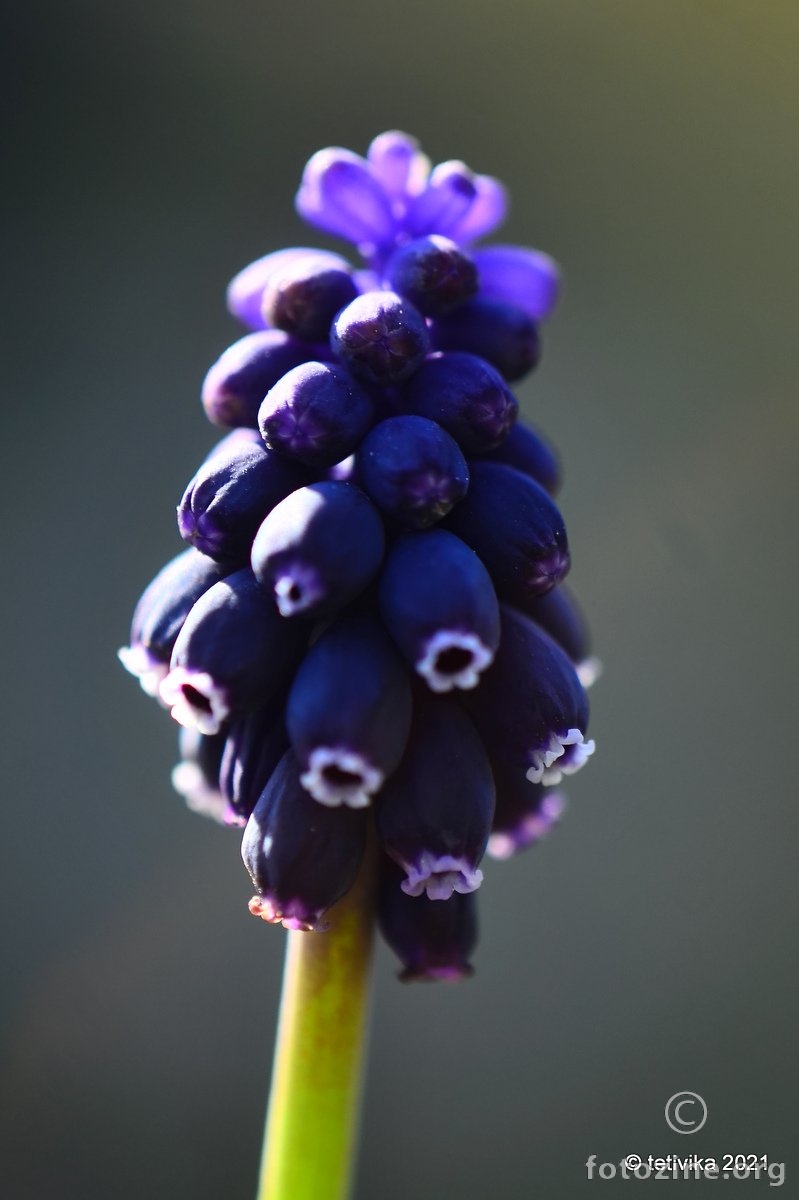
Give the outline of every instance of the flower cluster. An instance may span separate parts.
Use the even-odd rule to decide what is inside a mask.
[[[188,547],[160,571],[139,600],[122,662],[183,726],[174,783],[191,807],[244,830],[242,855],[256,889],[250,912],[293,929],[324,929],[324,914],[354,884],[372,818],[380,845],[379,924],[403,964],[403,978],[458,978],[470,973],[483,854],[504,858],[541,838],[560,816],[565,801],[555,786],[592,754],[585,689],[594,673],[584,621],[562,582],[570,564],[565,524],[552,498],[559,486],[558,459],[539,433],[517,420],[518,404],[509,386],[539,360],[539,326],[557,299],[557,267],[545,254],[513,245],[474,246],[503,220],[507,201],[501,184],[454,161],[432,166],[411,137],[392,131],[375,138],[365,159],[337,147],[314,154],[305,169],[296,207],[309,224],[356,244],[363,266],[325,249],[293,248],[265,255],[236,275],[228,290],[229,311],[251,330],[224,352],[206,376],[201,399],[209,420],[228,431],[190,480],[178,508],[178,528]]]

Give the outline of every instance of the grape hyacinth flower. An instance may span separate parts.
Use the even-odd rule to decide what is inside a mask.
[[[377,924],[401,963],[402,980],[459,980],[472,975],[483,853],[502,861],[540,840],[561,817],[566,799],[554,786],[583,766],[593,752],[585,689],[599,674],[581,609],[563,583],[571,558],[563,518],[553,499],[562,482],[559,457],[539,430],[522,422],[512,384],[537,366],[543,326],[558,298],[558,268],[548,255],[528,247],[482,243],[504,220],[508,197],[502,184],[455,159],[433,166],[412,136],[391,130],[375,138],[364,157],[337,147],[320,150],[306,164],[295,203],[300,216],[322,233],[352,244],[354,254],[310,245],[269,251],[238,272],[227,289],[228,310],[248,331],[216,357],[203,382],[200,401],[211,424],[229,431],[200,464],[178,507],[178,532],[188,544],[149,584],[136,607],[122,662],[183,726],[173,784],[190,808],[243,833],[242,857],[253,886],[252,914],[290,929],[286,984],[259,1200],[328,1199],[345,1195],[373,926]],[[319,1120],[326,1128],[312,1157],[306,1147]]]

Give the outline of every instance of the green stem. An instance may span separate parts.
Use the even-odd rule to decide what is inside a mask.
[[[345,1200],[349,1196],[358,1121],[374,920],[374,856],[369,853],[356,885],[327,915],[330,923],[327,931],[316,933],[289,931],[275,1055],[257,1200]]]

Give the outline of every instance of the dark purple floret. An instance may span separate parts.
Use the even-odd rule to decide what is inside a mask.
[[[535,323],[546,319],[554,307],[557,299],[559,283],[559,269],[551,257],[537,250],[513,245],[493,245],[474,250],[473,255],[480,277],[480,294],[482,298],[513,305],[523,310]]]
[[[428,331],[423,317],[409,301],[391,291],[372,291],[358,297],[337,316],[331,331],[331,345],[335,354],[353,374],[371,383],[392,384],[407,379],[422,362],[430,347]]]
[[[348,892],[356,879],[366,844],[367,816],[364,812],[326,808],[312,799],[301,784],[299,765],[290,750],[283,756],[262,793],[247,824],[242,843],[242,858],[258,893],[250,902],[250,912],[269,922],[282,922],[286,928],[305,930],[324,929],[323,914]]]
[[[283,718],[283,706],[284,696],[281,694],[263,707],[234,721],[227,732],[218,769],[219,789],[228,804],[228,823],[244,826],[280,760],[288,749],[288,739]]]
[[[209,557],[236,567],[248,562],[253,539],[263,519],[280,500],[309,480],[309,472],[256,441],[228,437],[223,447],[209,455],[187,487],[178,509],[178,525],[181,536]]]
[[[431,354],[406,385],[403,394],[404,411],[436,421],[456,440],[466,455],[479,455],[494,449],[505,439],[515,423],[519,405],[500,374],[489,363],[475,355],[461,352]]]
[[[521,421],[517,421],[499,447],[482,457],[488,461],[502,463],[512,467],[531,477],[552,496],[556,495],[561,485],[561,472],[559,459],[554,449],[542,435]]]
[[[286,372],[310,359],[319,357],[320,349],[299,341],[280,330],[266,330],[247,335],[229,347],[209,370],[202,387],[202,402],[206,415],[212,423],[226,427],[244,426],[256,429],[259,408],[265,395]],[[322,357],[328,357],[324,346],[321,350]]]
[[[484,299],[478,296],[453,312],[434,319],[430,331],[433,347],[438,350],[455,351],[466,351],[485,359],[498,369],[508,382],[518,381],[537,365],[540,358],[540,340],[536,324],[521,308],[499,301]]]
[[[386,855],[381,860],[378,905],[379,925],[384,938],[403,964],[399,977],[403,982],[418,981],[443,981],[454,982],[470,977],[474,972],[469,960],[477,941],[477,905],[474,893],[453,893],[447,901],[435,901],[425,895],[410,897],[401,888],[403,873]]]
[[[225,734],[205,735],[195,728],[181,728],[179,739],[180,762],[173,768],[171,779],[175,791],[183,797],[188,808],[221,824],[227,824],[228,808],[227,803],[220,790],[219,778],[221,761],[225,743]]]
[[[566,531],[561,514],[548,494],[531,478],[507,466],[476,459],[471,463],[469,492],[447,519],[445,525],[475,551],[488,569],[500,598],[523,606],[531,596],[542,594],[557,585],[567,573],[570,563]]]
[[[206,591],[230,571],[191,547],[179,554],[163,567],[146,588],[136,606],[132,621],[129,646],[119,650],[119,658],[125,668],[138,678],[143,689],[150,695],[157,696],[160,683],[166,676],[175,641],[192,607]]]
[[[455,688],[472,688],[478,685],[481,672],[490,665],[499,643],[500,631],[499,608],[490,576],[478,556],[453,534],[438,528],[427,532],[406,535],[397,539],[391,548],[380,580],[379,599],[383,621],[406,660],[435,692],[445,692]]]
[[[477,292],[478,276],[474,263],[468,254],[450,239],[434,234],[426,237],[412,240],[401,247],[393,254],[386,267],[386,278],[393,290],[409,299],[424,316],[434,316],[450,311],[472,297]]]
[[[264,587],[271,591],[283,617],[301,615],[315,618],[333,615],[363,591],[376,576],[383,558],[385,539],[383,524],[376,509],[360,489],[346,482],[324,481],[297,490],[274,508],[261,525],[252,548],[251,563],[255,574]]]
[[[441,519],[466,495],[469,484],[469,471],[464,457],[456,442],[437,424],[425,418],[410,415],[390,418],[376,425],[365,438],[356,454],[356,464],[362,485],[376,505],[402,529],[424,529]]]
[[[352,453],[373,422],[373,405],[368,394],[342,366],[309,361],[289,371],[269,391],[260,407],[258,421],[262,436],[268,446],[290,459],[315,467],[330,467]]]
[[[601,670],[600,662],[591,655],[590,633],[584,616],[572,593],[562,585],[543,595],[532,598],[525,603],[522,610],[546,631],[562,648],[570,658],[584,687],[594,682]]]
[[[285,270],[272,275],[264,291],[262,312],[267,323],[307,342],[327,342],[331,323],[338,312],[358,295],[358,289],[351,268],[331,265],[325,258],[317,259],[309,258],[295,261]]]
[[[265,323],[262,309],[264,291],[272,278],[277,274],[310,259],[318,263],[323,260],[329,267],[346,269],[350,266],[342,256],[329,251],[304,247],[293,247],[268,253],[240,270],[230,283],[227,292],[227,309],[244,324],[256,330],[264,329]]]
[[[493,761],[512,767],[525,767],[530,782],[559,783],[563,775],[575,773],[594,751],[594,742],[585,739],[588,723],[588,700],[573,666],[562,649],[535,623],[507,605],[503,605],[500,646],[493,664],[485,673],[479,688],[463,694],[463,701],[471,715]]]
[[[491,835],[488,841],[487,852],[493,859],[504,860],[533,845],[548,835],[561,818],[567,803],[565,795],[559,790],[529,781],[523,767],[504,767],[493,763],[493,771],[496,788],[496,806]]]
[[[175,644],[169,671],[160,688],[162,698],[180,724],[197,727],[202,733],[217,733],[227,720],[265,704],[288,684],[307,641],[307,627],[303,624],[285,622],[280,616],[272,599],[258,583],[250,569],[246,567],[216,584],[193,606]]]
[[[454,892],[469,893],[479,888],[483,877],[478,865],[484,854],[493,819],[495,791],[490,765],[480,738],[466,713],[454,701],[419,694],[414,701],[414,718],[408,744],[400,766],[384,786],[375,804],[376,828],[383,848],[407,874],[400,887],[411,897],[426,895],[433,900],[447,900]]]
[[[301,765],[303,786],[323,805],[365,807],[397,766],[405,748],[411,720],[411,696],[409,680],[401,660],[378,620],[370,616],[357,613],[339,619],[311,646],[296,675],[289,694],[286,719],[290,740]]]

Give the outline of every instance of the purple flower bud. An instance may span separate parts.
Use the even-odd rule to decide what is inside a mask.
[[[333,325],[331,333],[331,347],[338,358],[358,377],[377,384],[392,384],[408,378],[421,363],[429,349],[429,335],[424,319],[411,303],[392,291],[376,291],[359,296],[340,312]]]
[[[424,529],[443,517],[466,495],[469,484],[469,469],[457,443],[437,424],[425,418],[410,415],[394,417],[381,422],[366,436],[356,454],[356,465],[362,485],[376,505],[403,529]]]
[[[390,241],[394,232],[394,223],[388,199],[371,165],[348,150],[334,147],[316,152],[307,163],[296,199],[296,208],[301,217],[317,228],[361,245],[374,246]]]
[[[424,316],[433,316],[449,311],[470,298],[476,293],[478,285],[477,271],[471,258],[450,239],[433,234],[407,243],[393,254],[386,267],[386,278],[395,291],[408,298]]]
[[[410,203],[404,222],[405,229],[413,237],[421,237],[430,234],[438,234],[455,239],[451,231],[457,228],[459,222],[464,218],[475,199],[477,192],[473,174],[463,162],[453,160],[437,165],[430,174],[426,188]]]
[[[263,293],[272,276],[299,262],[312,257],[315,261],[324,260],[329,266],[347,268],[346,259],[329,251],[300,247],[292,247],[268,254],[249,264],[236,275],[228,286],[227,305],[229,312],[244,324],[254,329],[264,329],[265,322],[262,312]]]
[[[268,330],[247,335],[229,347],[210,369],[203,384],[202,401],[206,415],[212,423],[226,427],[244,426],[256,429],[259,408],[266,394],[286,372],[318,355],[318,350],[296,340],[280,330]]]
[[[480,296],[485,299],[503,302],[520,308],[536,323],[550,316],[557,300],[559,283],[559,268],[551,257],[537,250],[511,245],[494,245],[473,251],[480,279]]]
[[[135,608],[130,633],[130,645],[119,650],[118,656],[124,667],[138,679],[144,691],[153,696],[158,695],[159,685],[166,676],[175,641],[192,607],[202,595],[229,571],[193,548],[182,552],[165,565],[146,588]]]
[[[479,295],[454,311],[431,321],[430,334],[434,348],[438,350],[471,352],[485,359],[498,369],[507,381],[518,381],[537,365],[540,358],[540,342],[537,326],[522,308],[495,300],[484,299]]]
[[[563,776],[577,771],[595,750],[594,742],[585,738],[588,722],[588,700],[574,669],[564,651],[536,624],[507,605],[503,605],[500,646],[493,664],[484,674],[480,687],[462,697],[493,761],[527,768],[527,779],[535,783],[558,784]]]
[[[288,749],[288,740],[283,719],[283,698],[282,694],[259,709],[240,718],[231,725],[224,741],[218,772],[219,789],[228,806],[227,823],[244,826],[280,760]]]
[[[496,787],[496,807],[491,834],[488,841],[487,852],[494,859],[505,860],[547,836],[560,819],[568,801],[563,793],[543,785],[530,782],[523,767],[501,767],[494,763],[493,770]]]
[[[291,743],[301,765],[303,786],[323,805],[365,807],[399,763],[406,744],[411,718],[411,694],[408,678],[401,660],[379,622],[370,616],[357,613],[338,620],[310,648],[295,677],[288,698],[286,721]]]
[[[530,597],[548,591],[564,578],[570,563],[566,531],[561,514],[547,493],[530,477],[502,464],[473,460],[470,470],[470,487],[466,496],[447,518],[446,526],[477,553],[489,571],[500,598],[523,606]]]
[[[475,188],[475,198],[463,216],[459,218],[449,230],[449,236],[461,245],[467,245],[489,234],[504,221],[508,206],[508,198],[506,190],[499,180],[487,175],[478,175],[471,177]]]
[[[301,614],[307,617],[331,616],[361,593],[377,574],[383,558],[385,539],[382,522],[375,508],[361,490],[346,482],[324,481],[299,489],[276,506],[263,522],[254,541],[251,558],[253,570],[260,583],[273,593],[280,612],[285,617]]]
[[[349,809],[330,809],[316,803],[302,787],[297,760],[289,750],[281,759],[258,801],[245,829],[242,846],[242,858],[258,893],[250,902],[250,912],[269,922],[281,922],[286,928],[305,930],[323,929],[322,915],[349,891],[356,879],[365,848],[367,827],[367,814]]]
[[[289,371],[269,391],[260,407],[258,421],[262,436],[267,445],[289,458],[316,467],[330,467],[352,452],[373,422],[373,408],[369,396],[341,366],[316,362],[308,362]]]
[[[498,448],[483,456],[489,461],[501,463],[512,467],[531,477],[551,495],[557,494],[561,484],[561,475],[559,459],[549,442],[539,433],[518,420],[511,429],[508,435]]]
[[[561,585],[544,595],[530,598],[520,609],[544,629],[564,650],[572,662],[582,685],[587,688],[596,680],[601,672],[601,664],[591,653],[590,634],[583,614],[571,592]]]
[[[179,724],[196,727],[205,734],[216,734],[228,718],[242,714],[265,703],[287,685],[304,647],[307,635],[304,625],[283,622],[272,600],[260,586],[248,567],[215,584],[193,607],[176,641],[168,674],[160,688],[162,698]]]
[[[395,204],[404,204],[407,197],[417,194],[423,188],[430,170],[430,163],[427,157],[420,149],[417,139],[398,131],[389,131],[376,137],[369,146],[367,157],[374,173],[388,198]]]
[[[400,886],[409,896],[418,897],[425,893],[431,900],[447,900],[454,892],[467,893],[478,889],[483,877],[478,865],[486,849],[494,812],[495,792],[491,769],[484,747],[469,717],[453,701],[420,695],[415,699],[412,731],[401,764],[383,788],[374,806],[377,832],[384,849],[408,875]]]
[[[268,281],[263,298],[263,314],[267,323],[307,342],[326,342],[329,336],[330,324],[337,313],[358,295],[358,288],[350,268],[332,266],[324,259],[307,258],[294,262],[284,270],[274,273]]]
[[[452,352],[430,355],[405,386],[403,400],[406,411],[436,421],[456,440],[465,454],[481,454],[492,450],[504,440],[513,426],[518,413],[518,403],[500,374],[488,362],[472,354]]]
[[[385,855],[381,862],[378,916],[381,931],[386,941],[402,962],[404,968],[398,976],[403,982],[440,980],[454,982],[470,977],[474,972],[468,960],[477,942],[477,907],[474,893],[454,893],[444,902],[431,900],[425,895],[410,897],[401,888],[402,871]]]
[[[309,473],[267,448],[259,441],[240,438],[230,438],[208,457],[188,485],[178,508],[178,525],[181,536],[211,558],[237,566],[248,561],[253,540],[261,521],[281,499],[308,481]]]
[[[181,728],[179,742],[181,760],[173,769],[171,779],[174,790],[183,797],[188,808],[221,824],[227,824],[228,804],[220,791],[219,772],[225,737],[223,733],[207,736],[194,729]]]
[[[477,555],[454,535],[441,529],[401,536],[392,546],[380,581],[380,608],[385,625],[407,661],[435,692],[445,692],[455,688],[471,689],[478,684],[480,674],[493,660],[500,638],[499,607],[489,574]]]

